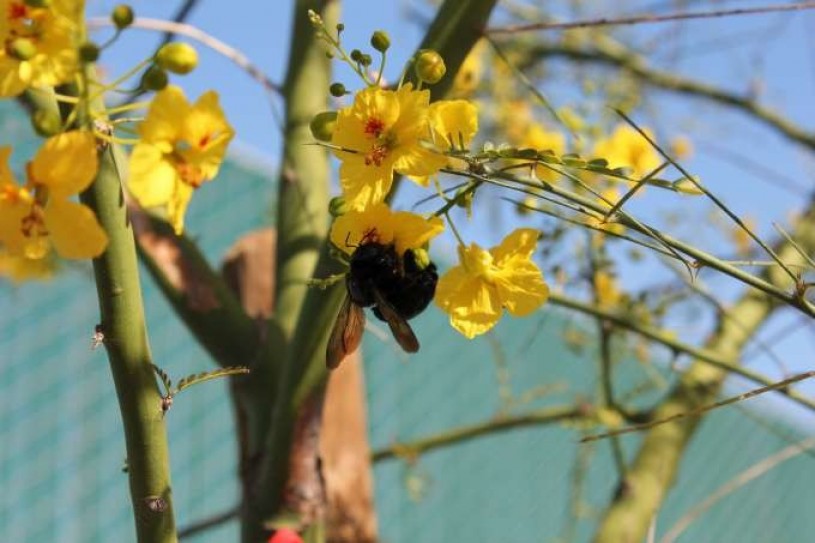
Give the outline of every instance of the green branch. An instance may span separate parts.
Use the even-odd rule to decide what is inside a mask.
[[[386,447],[373,451],[371,456],[373,463],[396,457],[412,460],[424,453],[441,448],[457,445],[470,440],[500,432],[521,428],[589,417],[591,413],[591,406],[570,407],[572,406],[547,408],[518,415],[505,415],[483,422],[459,427],[409,442],[395,443]]]
[[[168,543],[176,541],[171,491],[167,434],[161,407],[161,397],[154,375],[145,325],[134,238],[124,201],[114,148],[107,146],[100,158],[99,174],[91,187],[81,195],[82,202],[92,208],[109,238],[109,244],[104,254],[93,261],[100,309],[102,330],[122,416],[127,450],[127,461],[131,495],[139,543]]]

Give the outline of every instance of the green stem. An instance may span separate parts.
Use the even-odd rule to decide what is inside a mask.
[[[113,147],[107,147],[101,156],[99,173],[91,188],[81,195],[81,200],[93,210],[109,237],[109,244],[104,254],[93,261],[101,316],[101,323],[124,426],[131,497],[139,543],[169,543],[177,541],[172,503],[167,434],[161,406],[161,398],[152,367],[152,361],[147,339],[133,232],[128,219]]]

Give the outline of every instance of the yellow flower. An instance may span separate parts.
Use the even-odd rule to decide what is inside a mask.
[[[642,176],[646,175],[658,167],[661,163],[660,157],[644,137],[633,128],[627,125],[618,125],[609,138],[600,141],[595,145],[594,152],[595,157],[607,159],[609,168],[628,167],[632,168],[635,176]],[[652,137],[651,130],[645,129],[645,133]]]
[[[53,0],[45,7],[31,7],[22,0],[0,0],[0,39],[3,45],[0,49],[0,96],[16,96],[30,86],[51,86],[70,81],[78,68],[77,40],[84,9],[84,2],[80,0]]]
[[[475,244],[459,248],[460,265],[451,269],[439,280],[435,301],[450,317],[451,326],[470,339],[490,330],[499,320],[505,307],[513,316],[526,316],[540,307],[548,298],[549,290],[537,265],[532,262],[531,258],[536,248],[539,235],[536,230],[522,228],[514,231],[503,240],[499,246],[486,250]]]
[[[89,132],[72,131],[49,138],[27,166],[27,181],[24,187],[17,184],[8,165],[11,147],[0,147],[0,241],[10,253],[33,259],[43,258],[48,254],[52,244],[59,255],[67,258],[80,259],[95,257],[102,253],[107,245],[107,236],[91,210],[83,205],[69,200],[70,196],[77,194],[89,186],[97,173],[98,165],[95,139]]]
[[[445,229],[443,223],[439,217],[426,218],[413,213],[402,211],[394,212],[384,203],[377,203],[361,211],[350,211],[334,220],[330,233],[330,240],[339,249],[349,255],[362,243],[374,242],[386,245],[394,244],[397,254],[401,256],[406,250],[420,248]]]
[[[188,102],[182,90],[175,86],[168,86],[157,94],[150,107],[146,118],[139,128],[140,140],[131,153],[128,187],[135,198],[145,207],[166,206],[169,219],[178,235],[183,231],[184,215],[194,190],[215,177],[223,160],[228,144],[235,134],[219,105],[217,92],[210,91],[202,95],[193,106]]]
[[[39,259],[31,259],[9,253],[0,246],[0,277],[6,277],[15,283],[19,283],[30,280],[44,280],[49,279],[53,276],[54,270],[54,263],[52,259],[45,258]]]
[[[384,90],[376,87],[368,87],[357,94],[353,105],[339,111],[332,143],[342,149],[334,151],[341,162],[339,170],[340,183],[350,209],[361,210],[370,205],[383,201],[391,188],[394,172],[425,179],[445,165],[447,160],[445,156],[425,147],[422,141],[428,138],[429,91],[414,91],[409,83],[395,91]]]

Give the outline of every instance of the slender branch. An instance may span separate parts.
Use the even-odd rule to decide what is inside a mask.
[[[591,410],[590,406],[572,407],[564,407],[548,408],[528,413],[517,415],[504,415],[488,421],[459,427],[409,442],[395,443],[372,452],[372,461],[377,462],[396,457],[414,459],[421,454],[434,450],[459,444],[480,437],[514,429],[547,424],[569,420],[584,418],[590,416]]]
[[[184,23],[151,18],[137,17],[130,26],[137,28],[181,35],[194,40],[224,56],[235,64],[259,83],[269,92],[275,94],[279,94],[283,91],[280,86],[269,78],[266,74],[243,53],[237,49],[192,25]],[[97,17],[88,19],[87,26],[91,29],[114,26],[110,18]]]
[[[591,27],[631,25],[635,24],[668,22],[678,20],[704,19],[722,17],[796,11],[815,9],[815,2],[801,2],[790,4],[772,5],[749,8],[741,8],[711,11],[676,13],[660,15],[656,14],[647,14],[616,18],[602,18],[590,20],[569,22],[543,22],[487,28],[486,34],[509,34],[529,31],[548,30],[564,30]]]
[[[607,36],[596,36],[589,47],[574,44],[567,42],[537,43],[531,47],[528,53],[528,60],[520,65],[521,69],[538,59],[550,57],[564,57],[574,61],[609,65],[628,71],[642,82],[655,87],[708,100],[737,109],[755,118],[784,136],[810,149],[815,151],[815,133],[806,130],[777,112],[758,103],[748,95],[741,95],[724,90],[715,86],[654,68],[648,65],[646,60],[617,41]]]
[[[608,438],[613,438],[625,434],[647,430],[657,426],[689,417],[698,417],[710,411],[752,398],[768,392],[786,388],[798,382],[815,377],[814,371],[799,374],[767,386],[755,389],[697,408],[692,411],[675,413],[668,417],[621,428],[598,434],[587,435],[580,440],[581,444]]]

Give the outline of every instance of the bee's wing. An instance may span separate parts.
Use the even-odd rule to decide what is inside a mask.
[[[403,350],[409,353],[413,353],[419,351],[419,342],[407,321],[387,302],[378,289],[374,288],[373,291],[376,304],[380,312],[387,322],[394,337]]]
[[[339,312],[328,341],[326,353],[326,364],[329,369],[336,369],[345,357],[357,349],[361,340],[365,324],[365,315],[362,308],[352,302],[350,296],[346,295]]]

